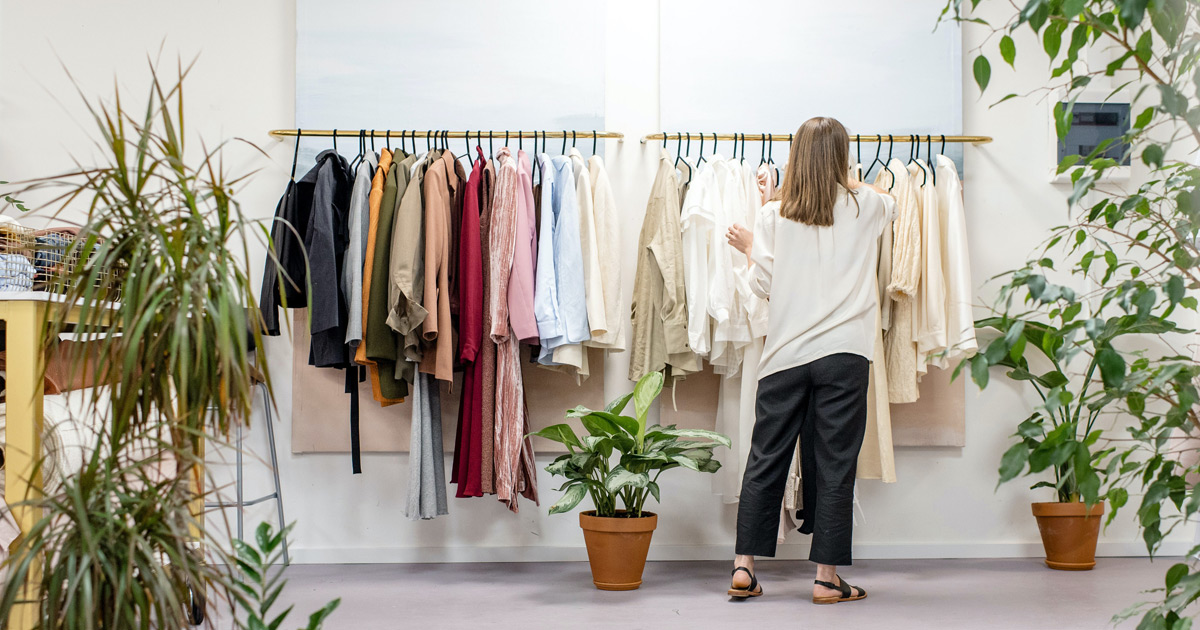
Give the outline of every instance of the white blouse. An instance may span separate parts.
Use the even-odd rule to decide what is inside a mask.
[[[768,331],[758,374],[760,378],[837,353],[853,353],[873,361],[877,321],[878,298],[875,282],[879,238],[884,227],[896,217],[896,201],[871,189],[858,188],[853,195],[841,194],[834,208],[833,226],[816,227],[781,218],[779,201],[770,202],[761,209],[756,225],[752,250],[751,289],[759,296],[769,300]]]

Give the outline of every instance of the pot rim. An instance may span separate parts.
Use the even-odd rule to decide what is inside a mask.
[[[611,520],[634,521],[651,518],[658,518],[656,513],[644,510],[642,512],[642,516],[638,517],[610,516],[598,516],[595,509],[580,512],[580,516],[585,516],[589,518]],[[626,510],[618,510],[618,513],[626,512]]]

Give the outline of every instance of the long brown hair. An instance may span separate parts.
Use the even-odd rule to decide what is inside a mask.
[[[804,224],[816,226],[832,226],[834,222],[833,210],[839,194],[849,190],[848,172],[849,140],[845,127],[836,119],[828,117],[814,117],[804,122],[796,132],[784,178],[780,188],[781,216]]]

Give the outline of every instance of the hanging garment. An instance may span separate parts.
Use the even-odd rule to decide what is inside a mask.
[[[750,343],[751,336],[746,305],[737,289],[739,275],[746,277],[748,262],[745,256],[728,245],[724,236],[732,225],[747,219],[745,204],[749,193],[744,187],[745,183],[739,163],[722,159],[714,154],[711,167],[716,171],[719,192],[722,198],[713,237],[712,255],[714,259],[716,275],[710,278],[709,313],[713,320],[713,349],[709,359],[717,374],[737,375],[740,371],[745,346]]]
[[[441,150],[435,149],[429,153],[404,161],[409,166],[398,174],[407,178],[407,182],[397,199],[397,209],[390,231],[392,235],[390,257],[385,268],[389,270],[387,326],[395,333],[393,353],[396,357],[396,378],[413,384],[415,377],[414,367],[423,361],[426,350],[426,341],[423,336],[423,325],[430,316],[426,300],[425,176],[429,169],[441,159]]]
[[[767,333],[769,310],[767,302],[752,292],[749,285],[749,266],[745,256],[733,249],[737,297],[745,306],[751,339],[764,337]],[[761,199],[763,194],[756,169],[749,164],[741,163],[743,207],[743,215],[734,221],[753,231],[759,211],[765,202]],[[748,364],[753,364],[753,374],[748,377],[757,382],[757,358],[753,361],[743,358],[743,370]]]
[[[623,301],[620,252],[621,248],[620,218],[609,178],[602,159],[594,154],[588,161],[588,171],[596,229],[596,238],[605,313],[605,332],[595,336],[583,345],[621,352],[625,350],[626,342],[622,303]]]
[[[420,189],[419,174],[415,184],[411,181],[413,165],[422,166],[424,162],[418,163],[416,156],[405,156],[397,161],[395,154],[383,182],[383,189],[379,204],[377,235],[375,245],[367,304],[367,324],[364,338],[365,358],[375,363],[376,369],[372,376],[373,395],[377,401],[384,405],[397,402],[407,396],[412,381],[411,366],[397,350],[404,339],[386,324],[389,316],[389,286],[393,281],[394,261],[392,255],[394,249],[393,230],[398,208],[411,188]]]
[[[688,344],[688,317],[683,272],[679,217],[680,202],[679,197],[680,181],[667,151],[662,151],[639,237],[639,247],[631,311],[633,332],[629,378],[634,381],[651,372],[667,369],[668,383],[700,370],[700,361]]]
[[[604,301],[603,281],[601,268],[596,213],[594,206],[594,198],[588,166],[578,149],[572,148],[569,154],[570,162],[574,177],[574,187],[576,195],[576,206],[579,212],[579,232],[583,273],[583,287],[590,340],[607,334],[609,326]]]
[[[344,298],[348,305],[348,318],[346,340],[350,352],[354,353],[362,339],[363,331],[363,291],[364,260],[370,226],[370,213],[369,200],[374,172],[378,163],[378,159],[374,152],[367,152],[357,168],[350,200],[348,221],[349,231],[349,244],[346,250],[343,267],[342,288]]]
[[[522,184],[518,166],[506,147],[501,150],[491,220],[490,249],[491,283],[489,289],[491,317],[490,334],[497,346],[495,413],[495,487],[499,500],[515,513],[518,509],[518,493],[537,503],[536,483],[531,442],[528,438],[528,419],[524,399],[518,340],[509,320],[510,283],[518,274],[514,259],[518,250],[518,225],[521,212]]]
[[[720,205],[723,200],[719,190],[715,171],[711,167],[701,169],[695,176],[684,202],[680,218],[681,232],[681,246],[688,318],[687,325],[688,341],[692,350],[700,358],[709,357],[712,347],[712,334],[709,311],[710,288],[714,283],[719,284],[716,256],[710,254],[716,245],[717,217],[724,213]]]
[[[765,204],[772,200],[776,194],[777,184],[774,170],[764,163],[759,165],[756,171],[756,178],[758,185],[758,189],[761,195],[761,203]]]
[[[509,303],[508,316],[517,340],[523,342],[537,340],[539,333],[534,309],[535,287],[535,272],[538,256],[538,239],[535,201],[532,191],[532,180],[530,159],[524,151],[519,151],[515,163],[519,174],[516,225],[516,240],[510,280],[507,291]]]
[[[544,153],[541,160],[543,178],[541,207],[542,215],[535,301],[540,347],[538,362],[544,365],[565,364],[555,358],[567,361],[578,371],[582,365],[580,344],[590,338],[584,279],[584,264],[580,234],[580,220],[573,168],[570,158],[560,156],[552,159]],[[577,346],[560,356],[556,356],[555,349],[569,345]]]
[[[961,182],[958,178],[954,162],[943,154],[935,159],[936,185],[941,232],[943,271],[946,285],[947,343],[948,351],[946,355],[934,357],[933,365],[945,369],[974,354],[978,348],[975,333],[972,308],[972,285],[965,215]]]
[[[380,209],[386,176],[393,166],[393,153],[385,149],[381,151],[379,163],[372,180],[372,185],[368,202],[369,217],[368,222],[367,245],[364,255],[364,261],[362,295],[362,317],[363,340],[355,349],[354,359],[357,364],[366,367],[374,399],[384,406],[402,402],[404,398],[394,399],[383,398],[378,364],[367,356],[366,350],[370,333],[369,322],[372,286],[378,282],[374,275],[375,261],[378,247],[387,247],[386,238],[381,239],[378,234]]]
[[[482,382],[481,348],[484,318],[483,275],[480,216],[485,161],[480,148],[479,153],[464,188],[460,224],[460,242],[458,248],[458,301],[459,307],[457,356],[463,367],[463,377],[451,481],[458,485],[456,497],[482,496],[481,474],[482,460]]]
[[[915,321],[917,348],[917,369],[919,375],[924,375],[931,358],[943,353],[947,347],[946,317],[947,295],[943,269],[942,242],[942,233],[937,195],[931,171],[924,161],[917,159],[909,168],[910,179],[917,188],[917,195],[921,218],[921,277],[915,304]]]
[[[484,167],[480,196],[480,245],[483,276],[482,289],[482,300],[483,326],[478,363],[480,375],[479,399],[481,444],[480,451],[480,486],[482,494],[495,494],[495,467],[494,463],[495,437],[496,364],[497,347],[491,336],[493,299],[491,286],[495,272],[492,268],[491,243],[490,239],[493,201],[495,197],[495,178],[496,172],[494,160],[488,160]]]
[[[406,515],[410,520],[431,519],[448,513],[444,474],[443,452],[441,434],[440,392],[436,381],[432,375],[421,373],[416,376],[413,392],[409,461],[409,486]]]
[[[424,179],[424,224],[425,228],[424,307],[428,314],[423,323],[422,336],[429,349],[424,353],[420,368],[421,372],[434,375],[439,381],[453,381],[454,343],[450,306],[451,288],[450,284],[452,221],[453,215],[461,215],[461,189],[465,178],[461,164],[450,151],[445,151],[429,167]],[[457,202],[460,207],[456,210],[452,207]]]
[[[920,220],[915,192],[912,187],[908,172],[901,160],[893,159],[886,170],[880,170],[876,184],[890,191],[896,200],[897,216],[893,226],[892,272],[888,287],[888,293],[893,303],[891,324],[885,336],[885,346],[889,399],[892,404],[915,402],[919,396],[917,381],[917,358],[915,337],[914,302],[920,279]]]
[[[301,246],[308,218],[299,216],[298,189],[294,176],[286,186],[285,191],[278,202],[271,229],[272,252],[268,254],[264,267],[263,283],[260,293],[259,303],[264,325],[263,335],[278,336],[280,332],[278,309],[286,303],[290,308],[297,308],[306,303],[307,286],[304,280],[307,276],[307,264]]]

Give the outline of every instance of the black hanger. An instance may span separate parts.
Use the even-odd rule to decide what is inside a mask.
[[[523,151],[523,132],[519,131],[518,132],[518,149],[519,151]]]
[[[509,138],[510,134],[509,130],[505,130],[505,141],[504,148],[507,148],[509,143]]]
[[[353,173],[359,161],[364,159],[366,147],[365,144],[365,130],[360,129],[360,132],[358,140],[359,148],[358,154],[352,159],[349,165],[350,172]]]
[[[593,146],[591,154],[594,155],[596,154],[597,146],[597,134],[596,130],[593,130],[592,135],[593,133]]]
[[[738,155],[738,133],[735,132],[733,135],[733,148],[731,154],[731,159],[737,159]]]
[[[856,163],[860,166],[862,161],[861,156],[861,138],[859,134],[855,134],[856,152]]]
[[[932,137],[927,135],[927,166],[930,171],[933,185],[936,186],[936,170],[934,167],[934,161],[932,153]]]
[[[940,154],[945,155],[945,149],[946,139],[945,134],[941,135],[941,143]]]
[[[295,174],[298,158],[298,152],[302,135],[302,130],[297,127],[296,140],[290,179],[294,182],[295,180]]]
[[[374,142],[375,134],[375,130],[373,129],[370,134],[370,145],[372,153],[376,152],[375,151],[375,146]]]
[[[677,140],[676,159],[673,164],[677,170],[683,155],[682,150],[683,134],[677,134]],[[666,147],[667,142],[666,133],[664,130],[664,150]]]
[[[767,145],[766,138],[766,134],[760,134],[760,146],[761,150],[760,161],[759,167],[766,163],[766,149]]]
[[[662,137],[663,145],[662,147],[664,151],[665,150],[667,149],[667,134],[664,129],[662,133]]]
[[[467,130],[464,135],[464,148],[465,146],[464,154],[468,160],[469,165],[471,161],[470,152],[470,145],[469,141],[470,137],[470,132],[471,131]]]
[[[696,169],[689,164],[689,174],[688,179],[685,183],[685,185],[690,185]],[[686,132],[687,139],[686,152],[688,157],[690,158],[690,132]],[[687,162],[685,159],[685,165]]]
[[[715,159],[718,153],[717,147],[718,143],[718,134],[714,132],[713,153]]]
[[[337,144],[337,129],[334,129],[333,132],[332,136],[333,142],[333,151],[336,153],[334,154],[338,153]]]
[[[699,156],[697,162],[697,166],[702,163],[708,162],[704,156],[704,148],[705,134],[701,133],[700,136],[700,141]]]
[[[576,148],[576,133],[573,129],[571,132],[572,142],[572,149]]]
[[[889,149],[888,160],[885,167],[892,176],[891,183],[888,188],[889,192],[893,189],[896,182],[896,173],[890,169],[890,163],[892,159],[894,144],[893,136],[889,133]]]

